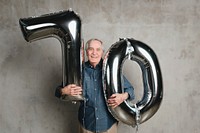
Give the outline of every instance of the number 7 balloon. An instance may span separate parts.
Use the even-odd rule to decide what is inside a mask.
[[[57,38],[60,42],[61,43],[62,55],[62,77],[63,87],[69,84],[75,84],[81,86],[82,86],[82,78],[83,80],[82,73],[82,67],[84,60],[84,55],[82,55],[84,48],[82,45],[81,38],[81,22],[80,18],[76,13],[71,10],[66,10],[68,11],[62,11],[43,15],[34,17],[25,18],[21,18],[19,21],[20,26],[25,40],[29,42],[45,38],[53,37]],[[82,95],[79,95],[75,96],[65,96],[63,100],[83,100],[83,96]]]

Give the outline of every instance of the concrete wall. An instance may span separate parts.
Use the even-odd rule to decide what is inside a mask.
[[[199,116],[200,110],[200,93],[199,89],[200,77],[200,71],[199,67],[200,63],[200,1],[196,0],[117,0],[84,0],[1,0],[0,3],[0,96],[0,133],[77,133],[77,112],[78,106],[68,102],[62,102],[54,97],[54,89],[62,81],[61,70],[62,63],[61,58],[61,49],[60,44],[57,39],[51,38],[28,43],[24,40],[19,27],[18,20],[25,17],[35,16],[67,9],[71,8],[81,16],[82,20],[82,34],[85,41],[92,37],[96,37],[103,40],[107,49],[121,37],[131,37],[141,41],[147,44],[154,50],[158,57],[163,75],[164,91],[164,95],[162,105],[156,114],[150,119],[139,126],[139,133],[147,133],[200,133],[200,120]],[[141,97],[137,95],[141,93],[141,79],[135,74],[130,74],[136,69],[130,70],[134,67],[127,67],[123,71],[136,88],[136,95],[138,99]],[[119,129],[119,133],[129,133],[136,132],[134,128],[120,123]],[[135,66],[134,64],[129,64]]]

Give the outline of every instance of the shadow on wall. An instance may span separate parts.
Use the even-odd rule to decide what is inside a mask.
[[[22,40],[22,36],[16,38],[15,41],[9,41],[9,35],[6,39],[8,43],[5,42],[6,49],[2,55],[0,67],[1,68],[0,75],[2,88],[7,88],[0,90],[1,94],[3,94],[1,102],[2,106],[1,110],[2,122],[1,126],[3,127],[4,131],[14,131],[24,132],[28,131],[33,130],[32,132],[39,131],[64,133],[69,132],[77,132],[77,118],[78,104],[75,105],[70,102],[65,102],[61,101],[57,98],[54,95],[55,88],[60,84],[62,80],[61,57],[61,50],[59,42],[54,39],[46,39],[42,41],[37,41],[27,45],[25,41]],[[9,113],[15,114],[11,120],[10,118]],[[14,128],[7,128],[8,125]]]

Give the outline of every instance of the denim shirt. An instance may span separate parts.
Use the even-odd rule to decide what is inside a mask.
[[[83,94],[86,100],[82,101],[81,101],[78,113],[78,119],[79,121],[85,129],[94,132],[100,132],[107,131],[113,124],[117,122],[117,120],[112,116],[108,110],[103,92],[102,79],[102,59],[100,62],[95,68],[89,64],[89,62],[85,63],[84,71]],[[133,88],[130,84],[127,79],[124,78],[124,91],[128,93],[129,95],[129,100],[130,100],[134,99],[134,95]]]
[[[102,67],[103,61],[101,60],[100,62],[95,68],[91,66],[89,62],[86,62],[84,67],[83,94],[84,98],[85,96],[85,100],[80,102],[80,105],[78,113],[78,119],[82,126],[87,130],[94,132],[100,132],[107,131],[113,124],[117,122],[117,121],[111,114],[108,110],[105,99],[103,91],[102,80]],[[129,95],[129,100],[133,100],[134,98],[134,92],[133,88],[126,78],[124,76],[124,91],[128,93]],[[55,96],[59,98],[61,97],[60,88],[61,90],[62,86],[58,86],[55,92]]]

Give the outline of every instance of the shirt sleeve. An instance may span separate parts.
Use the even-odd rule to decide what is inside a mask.
[[[57,98],[61,98],[61,93],[62,85],[60,85],[56,87],[55,91],[55,95]]]
[[[125,76],[123,76],[124,82],[124,92],[127,92],[129,95],[128,100],[133,100],[135,97],[134,92],[134,88],[133,87],[128,80],[127,80]]]

